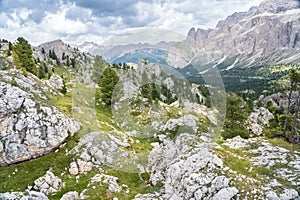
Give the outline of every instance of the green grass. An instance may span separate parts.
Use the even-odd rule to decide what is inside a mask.
[[[274,173],[274,171],[264,166],[255,166],[253,171],[259,173],[257,174],[268,176],[272,176]]]
[[[249,177],[254,178],[259,180],[263,180],[265,175],[266,176],[270,176],[274,174],[273,169],[269,169],[264,166],[253,166],[251,161],[249,161],[250,159],[253,155],[242,149],[232,149],[226,146],[222,146],[222,149],[215,149],[216,154],[223,160],[224,164],[234,171],[235,171],[240,174],[245,175]]]
[[[288,188],[293,188],[298,189],[294,187],[296,186],[291,185],[291,184],[287,179],[280,176],[275,178],[278,179],[276,180],[284,186]]]
[[[181,117],[180,111],[182,111],[178,108],[169,106],[167,107],[165,107],[166,113],[169,118],[177,119]]]
[[[99,172],[94,168],[92,171],[86,174],[82,175],[78,175],[78,179],[76,182],[76,176],[71,176],[67,173],[62,176],[61,178],[64,183],[65,183],[65,187],[63,188],[58,192],[52,195],[50,195],[48,196],[50,200],[58,200],[66,193],[70,191],[75,191],[79,194],[85,189],[86,189],[88,184],[90,183],[90,179]]]
[[[0,192],[17,191],[25,191],[28,185],[33,185],[34,181],[38,178],[45,175],[47,170],[52,169],[52,171],[55,175],[59,175],[65,171],[65,168],[69,166],[69,164],[72,160],[73,156],[71,155],[66,155],[65,150],[71,150],[77,143],[78,139],[78,135],[76,135],[68,140],[67,139],[67,144],[64,148],[59,150],[58,152],[54,152],[47,155],[43,157],[18,164],[0,168]],[[14,174],[13,173],[16,169],[18,172]]]
[[[287,142],[281,138],[271,138],[273,139],[268,139],[270,143],[274,146],[277,146],[285,148],[291,151],[300,151],[300,145],[298,144],[292,144]]]
[[[150,152],[153,148],[154,147],[150,144],[156,142],[160,142],[158,138],[134,138],[135,142],[130,146],[126,148],[131,151],[133,150],[137,153],[150,153]]]
[[[68,116],[72,116],[72,94],[68,93],[66,95],[62,96],[60,95],[56,96],[48,95],[49,103],[57,108],[62,112],[68,115]]]
[[[126,200],[133,199],[137,194],[142,193],[140,194],[151,193],[157,191],[159,191],[162,186],[162,184],[157,184],[157,186],[150,186],[149,183],[149,174],[143,174],[142,177],[146,179],[142,180],[141,180],[139,175],[137,174],[139,173],[130,173],[117,170],[110,168],[105,168],[105,173],[118,177],[118,184],[121,186],[123,184],[127,185],[130,189],[130,192],[127,194],[123,192],[113,194],[113,197],[118,197],[119,199]]]
[[[122,130],[116,123],[112,118],[113,118],[113,116],[112,111],[110,106],[106,106],[98,105],[95,107],[97,118],[98,120],[107,124],[111,126],[115,129],[119,131],[123,131]],[[111,129],[110,127],[106,126],[106,128]]]

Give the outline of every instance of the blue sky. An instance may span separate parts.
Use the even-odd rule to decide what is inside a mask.
[[[184,38],[191,27],[202,28],[214,28],[218,21],[235,12],[247,11],[250,7],[259,5],[262,0],[178,0],[57,0],[13,0],[0,0],[0,38],[4,38],[13,41],[19,36],[23,36],[35,45],[52,40],[60,39],[73,44],[79,44],[85,41],[91,41],[100,44],[113,36],[122,34],[139,32],[146,27],[148,31],[155,29],[169,30],[177,34],[174,39],[180,34]],[[172,41],[172,36],[168,36]]]

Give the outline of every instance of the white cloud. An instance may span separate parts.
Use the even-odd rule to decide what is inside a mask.
[[[42,29],[43,29],[48,32],[54,32],[60,34],[58,33],[69,34],[83,34],[87,32],[87,29],[86,24],[78,20],[74,20],[66,19],[65,16],[65,10],[63,10],[59,12],[54,14],[50,13],[48,13],[44,19],[42,21],[40,25]]]
[[[114,36],[114,38],[119,38],[123,43],[125,39],[132,40],[128,37],[134,35],[133,39],[138,40],[147,39],[147,37],[154,38],[156,31],[164,29],[172,31],[167,35],[168,31],[164,31],[164,38],[176,38],[172,32],[184,37],[191,27],[214,28],[218,21],[237,11],[247,11],[251,6],[257,5],[263,0],[254,0],[250,1],[246,0],[187,0],[183,1],[179,0],[160,0],[144,1],[140,0],[134,5],[132,1],[128,1],[128,8],[132,9],[131,13],[127,8],[121,9],[120,6],[112,7],[107,2],[107,0],[99,0],[95,9],[91,6],[94,1],[89,0],[81,1],[81,4],[76,4],[75,0],[60,0],[59,3],[53,4],[47,1],[42,1],[41,5],[37,5],[37,10],[33,5],[33,1],[27,6],[25,1],[15,0],[19,2],[9,5],[8,0],[4,0],[2,4],[5,9],[1,9],[1,0],[0,3],[0,27],[1,37],[14,41],[17,37],[22,36],[28,39],[32,44],[36,45],[43,42],[60,38],[69,43],[80,43],[86,41],[92,41],[100,43]],[[78,7],[84,3],[89,6],[83,7]],[[149,27],[153,29],[141,29],[141,27]],[[100,13],[97,13],[97,8],[102,9]],[[121,38],[115,36],[121,33]],[[112,5],[118,5],[114,1]],[[101,12],[107,13],[103,16]],[[18,7],[19,3],[23,7]],[[107,4],[101,4],[102,1]],[[126,4],[123,2],[122,7]],[[146,31],[154,31],[149,33]]]

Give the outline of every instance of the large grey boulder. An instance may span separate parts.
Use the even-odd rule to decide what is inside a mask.
[[[55,108],[44,103],[36,97],[34,93],[30,93],[25,90],[5,82],[0,82],[0,166],[3,166],[23,161],[42,156],[58,148],[66,140],[69,135],[72,135],[80,129],[80,124],[74,121],[60,112]]]

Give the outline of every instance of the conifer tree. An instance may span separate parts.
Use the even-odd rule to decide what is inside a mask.
[[[113,92],[115,87],[119,80],[119,76],[117,74],[115,70],[110,67],[107,67],[104,71],[99,82],[100,92],[100,97],[102,101],[108,105],[112,104],[111,103]]]
[[[13,49],[14,53],[14,58],[16,62],[15,63],[17,66],[18,67],[35,75],[37,75],[37,70],[32,54],[32,52],[31,45],[28,43],[29,42],[22,37],[19,37],[17,40],[16,44],[15,44]]]

